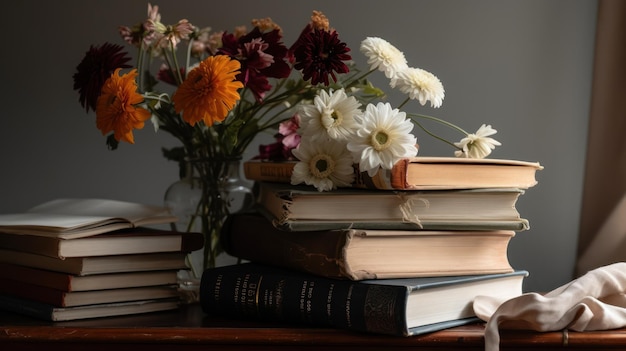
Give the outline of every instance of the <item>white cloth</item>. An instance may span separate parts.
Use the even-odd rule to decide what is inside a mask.
[[[499,328],[506,329],[526,329],[538,331],[557,331],[565,329],[576,331],[585,331],[615,329],[626,326],[626,262],[620,262],[595,269],[576,279],[544,295],[536,293],[527,293],[505,301],[486,296],[478,296],[475,300],[473,306],[475,312],[478,317],[487,322],[485,332],[485,351],[499,351]]]

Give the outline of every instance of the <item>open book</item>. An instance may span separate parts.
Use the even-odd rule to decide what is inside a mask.
[[[177,218],[169,212],[167,208],[123,201],[104,199],[84,199],[73,198],[69,199],[57,199],[38,205],[23,213],[7,214],[0,214],[0,232],[16,234],[23,234],[47,236],[65,239],[80,238],[122,229],[175,222]]]

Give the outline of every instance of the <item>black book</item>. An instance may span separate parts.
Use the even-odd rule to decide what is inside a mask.
[[[332,279],[255,263],[247,263],[210,269],[204,272],[201,282],[200,299],[203,310],[208,314],[249,320],[303,324],[340,328],[362,332],[409,336],[435,331],[476,321],[472,306],[475,296],[484,295],[511,298],[522,294],[522,282],[529,272],[523,271],[499,274],[464,276],[366,280],[356,281]]]

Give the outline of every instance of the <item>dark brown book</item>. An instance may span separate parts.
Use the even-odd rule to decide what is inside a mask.
[[[5,281],[7,280],[20,282],[67,292],[74,291],[83,291],[113,289],[176,284],[178,270],[134,272],[116,273],[81,276],[28,267],[4,262],[0,262],[0,281]]]
[[[163,252],[191,252],[202,248],[204,244],[204,238],[202,233],[190,232],[182,232],[145,228],[132,228],[101,234],[71,239],[63,239],[55,237],[22,234],[0,233],[0,248],[20,251],[61,258],[72,257],[82,257],[112,255],[139,254]]]
[[[108,303],[122,302],[170,298],[178,297],[179,293],[176,286],[172,285],[141,287],[85,291],[72,291],[68,292],[7,279],[0,279],[0,294],[3,294],[15,297],[39,302],[59,307],[69,307]]]
[[[255,213],[238,213],[229,215],[222,229],[220,242],[227,253],[238,258],[296,270],[321,276],[356,280],[367,279],[398,278],[425,276],[482,274],[513,272],[507,254],[508,245],[515,232],[502,230],[490,231],[408,231],[386,230],[362,230],[354,229],[290,232],[277,229],[264,217]]]
[[[116,255],[60,258],[41,255],[27,252],[12,250],[0,249],[0,262],[6,262],[24,266],[48,270],[76,275],[86,275],[131,272],[162,270],[177,270],[189,268],[187,262],[187,252],[181,252],[149,253],[145,254]]]

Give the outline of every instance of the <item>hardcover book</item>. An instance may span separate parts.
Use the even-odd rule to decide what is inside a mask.
[[[536,172],[544,168],[538,163],[514,160],[494,159],[481,159],[438,157],[416,157],[403,159],[395,164],[392,170],[381,170],[373,177],[369,177],[366,172],[360,172],[355,164],[355,180],[353,187],[377,189],[398,190],[488,188],[501,187],[526,189],[537,185]],[[250,160],[243,163],[244,176],[249,180],[276,182],[289,184],[295,162],[275,162],[256,160]]]
[[[450,277],[435,277],[354,281],[330,279],[253,263],[206,269],[201,280],[200,300],[203,310],[208,314],[250,320],[284,322],[340,328],[363,332],[408,336],[434,331],[475,321],[472,303],[477,295],[495,296],[506,299],[518,296],[522,293],[522,282],[528,273],[524,271],[503,274]]]
[[[160,271],[132,272],[103,274],[95,275],[81,276],[28,267],[4,262],[0,262],[0,282],[13,281],[20,282],[67,292],[76,291],[86,291],[125,288],[165,285],[172,285],[178,282],[177,276],[178,270]]]
[[[60,307],[31,300],[0,294],[0,309],[17,313],[44,320],[56,322],[102,317],[130,315],[160,311],[172,310],[179,307],[180,299],[139,300],[135,301],[116,303],[109,303],[71,307]]]
[[[354,229],[290,232],[277,229],[264,217],[256,213],[237,213],[229,215],[222,228],[220,243],[229,255],[254,262],[267,264],[331,278],[358,280],[368,279],[401,278],[424,276],[493,274],[513,271],[507,256],[507,247],[516,232],[503,230],[491,231],[414,231]]]
[[[133,254],[165,252],[191,252],[202,248],[204,244],[204,237],[202,233],[190,232],[180,232],[165,230],[145,228],[132,228],[96,235],[66,239],[48,236],[7,233],[0,232],[0,248],[4,249],[20,251],[59,258]]]
[[[175,270],[188,269],[186,252],[174,252],[100,256],[59,258],[12,250],[4,249],[0,249],[0,262],[6,262],[34,268],[45,269],[53,271],[76,275],[86,275],[131,272],[163,270]]]
[[[342,229],[384,229],[407,230],[510,230],[521,231],[529,228],[528,220],[521,218],[515,206],[524,190],[515,188],[504,188],[453,190],[393,191],[355,189],[343,189],[321,192],[310,186],[296,186],[278,183],[260,182],[257,201],[259,211],[268,217],[279,228],[290,231]]]
[[[16,281],[8,279],[2,279],[0,282],[0,293],[18,298],[27,299],[59,307],[70,307],[97,304],[143,300],[171,298],[179,297],[179,293],[176,285],[140,287],[101,290],[83,291],[63,291],[31,284]]]
[[[6,214],[0,214],[0,232],[47,236],[66,239],[83,237],[128,228],[132,228],[157,224],[172,223],[178,219],[166,208],[129,202],[105,199],[57,199],[36,206],[24,213]]]

